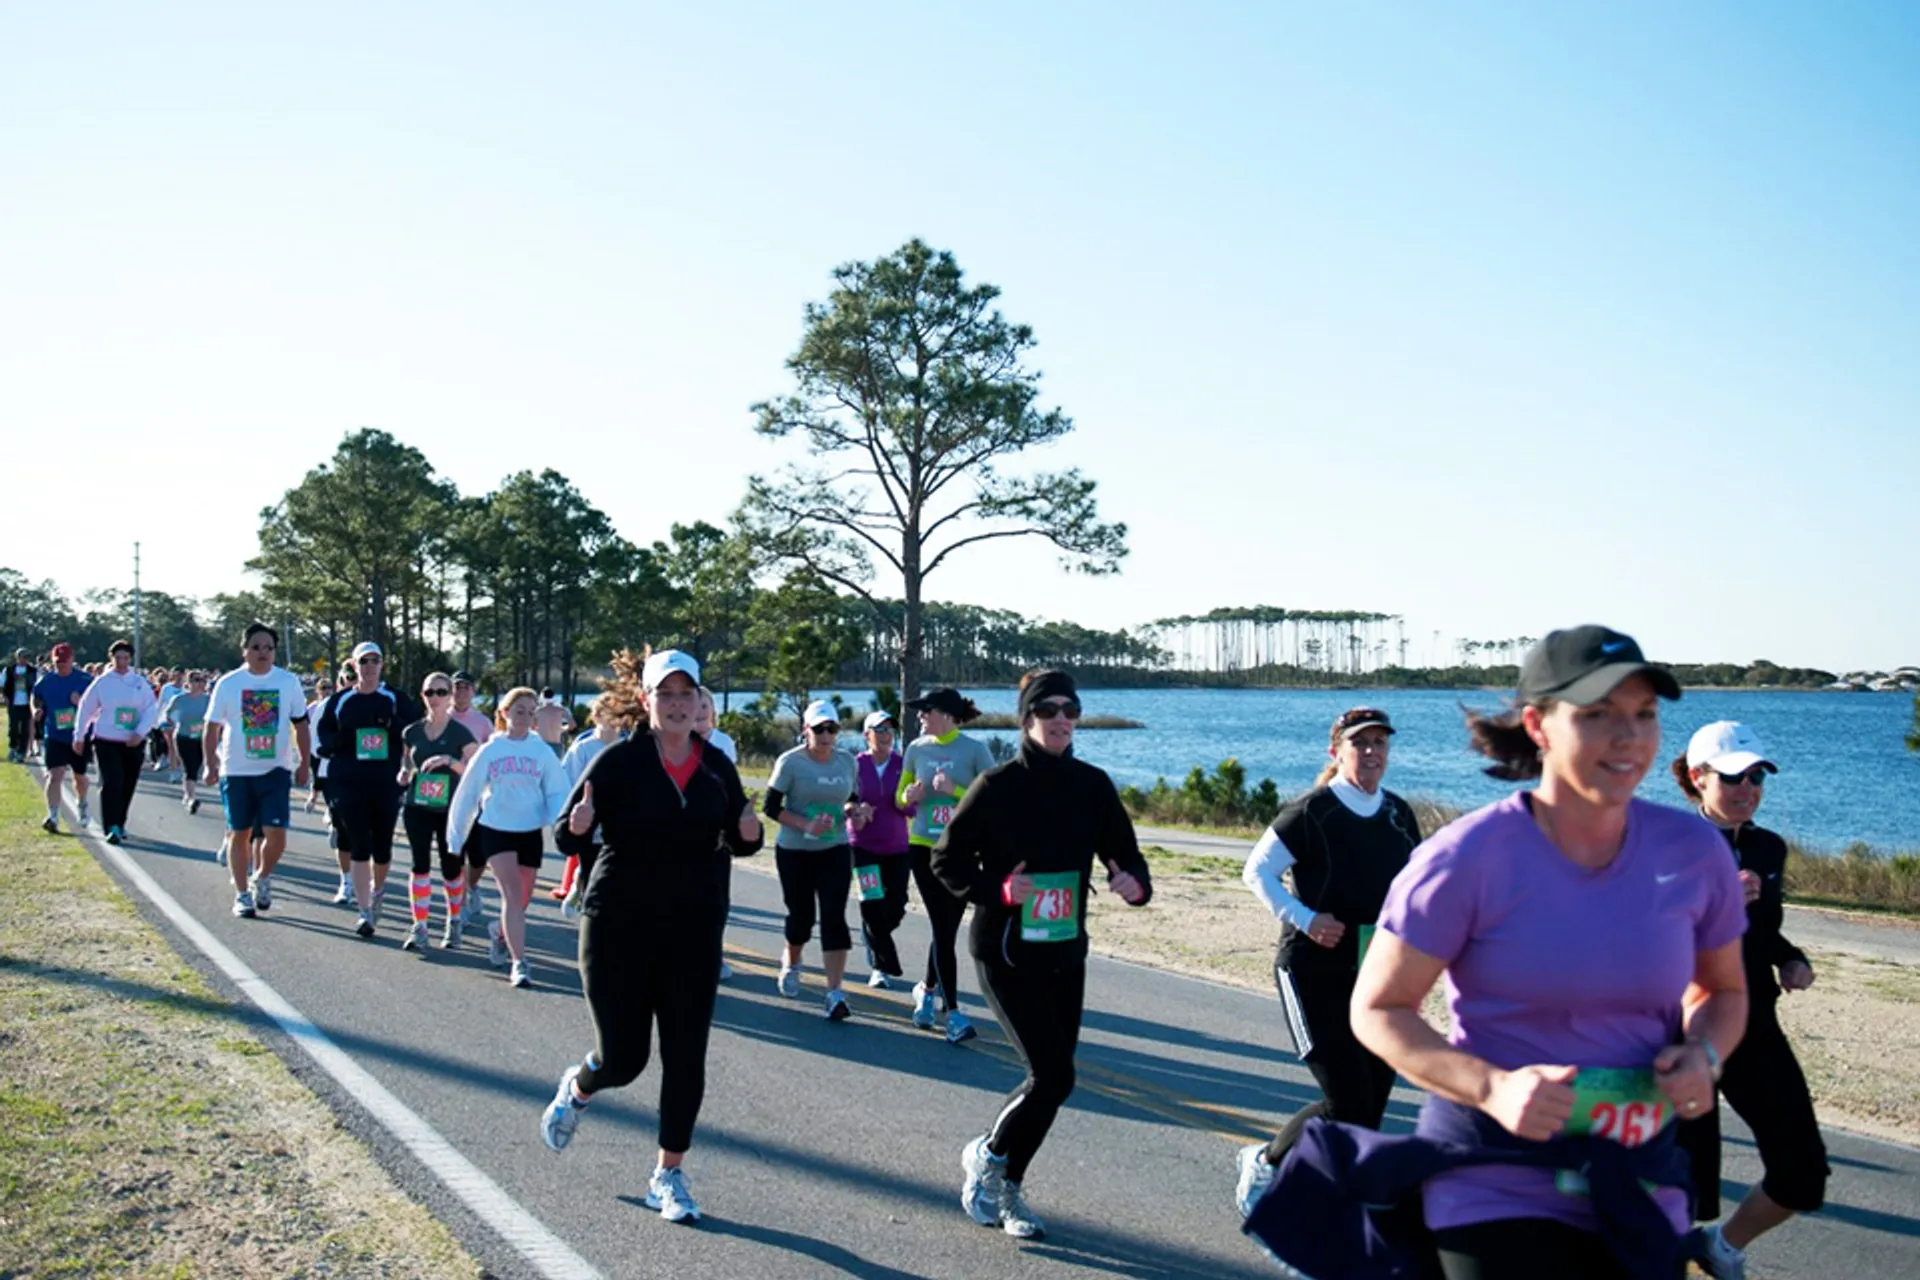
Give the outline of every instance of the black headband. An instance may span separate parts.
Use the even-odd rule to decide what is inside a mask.
[[[1060,670],[1048,670],[1039,673],[1025,684],[1020,693],[1018,707],[1020,719],[1024,722],[1037,702],[1050,698],[1065,698],[1078,702],[1077,686],[1071,676]]]

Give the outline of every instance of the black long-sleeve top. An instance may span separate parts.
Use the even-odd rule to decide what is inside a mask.
[[[1392,881],[1406,866],[1421,837],[1417,818],[1408,802],[1393,792],[1383,792],[1379,809],[1367,818],[1355,813],[1323,784],[1285,805],[1270,827],[1293,857],[1292,874],[1295,896],[1315,913],[1329,913],[1347,926],[1340,944],[1328,949],[1313,942],[1291,920],[1284,923],[1275,963],[1290,970],[1322,968],[1351,974],[1359,970],[1361,928],[1376,924]]]
[[[950,823],[931,853],[932,872],[954,895],[974,904],[969,947],[976,960],[1012,967],[1056,968],[1084,961],[1088,948],[1084,917],[1096,857],[1114,871],[1127,871],[1140,882],[1143,906],[1152,893],[1149,866],[1139,850],[1132,824],[1107,773],[1068,754],[1054,756],[1023,739],[1020,755],[985,772],[967,789]],[[1028,875],[1069,872],[1077,875],[1078,934],[1069,941],[1029,941],[1022,937],[1022,908],[1003,903],[1002,884],[1022,862]]]
[[[1783,936],[1784,910],[1783,872],[1787,856],[1787,844],[1778,834],[1750,823],[1735,829],[1722,829],[1740,868],[1756,873],[1760,884],[1760,896],[1747,906],[1748,927],[1744,936],[1742,952],[1750,1002],[1771,1005],[1781,996],[1776,970],[1790,963],[1807,963],[1807,956]]]
[[[398,790],[397,774],[405,755],[402,730],[422,718],[423,712],[407,695],[382,685],[369,695],[351,687],[336,693],[324,705],[316,731],[316,753],[328,760],[328,779],[334,785],[389,785]],[[362,758],[363,733],[377,731],[384,736],[381,747]]]
[[[695,739],[699,762],[683,791],[667,772],[652,733],[642,733],[604,748],[594,759],[570,795],[555,826],[557,848],[582,859],[578,873],[586,884],[580,909],[592,917],[610,911],[671,919],[690,909],[716,909],[723,913],[730,903],[731,858],[751,855],[761,849],[764,839],[742,840],[738,825],[748,803],[736,769],[723,753]],[[583,799],[587,785],[592,785],[595,825],[584,835],[574,835],[569,824],[573,807]]]

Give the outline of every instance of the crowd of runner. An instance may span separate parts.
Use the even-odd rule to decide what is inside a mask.
[[[979,708],[950,688],[907,702],[922,730],[910,743],[886,710],[863,717],[857,753],[834,703],[805,707],[801,743],[774,760],[763,797],[748,795],[694,658],[677,651],[619,655],[583,731],[551,689],[511,688],[480,710],[470,675],[430,671],[414,692],[388,685],[381,647],[361,642],[337,677],[307,684],[278,664],[278,633],[252,623],[233,671],[137,670],[125,639],[85,668],[62,642],[39,661],[19,650],[0,681],[9,716],[9,760],[44,766],[47,831],[58,833],[67,786],[79,822],[122,844],[142,771],[165,772],[190,814],[217,785],[236,918],[269,911],[297,787],[324,809],[355,936],[377,936],[397,833],[409,852],[402,949],[425,952],[437,901],[444,950],[475,934],[515,988],[533,983],[525,925],[550,832],[566,866],[553,895],[575,921],[594,1047],[564,1072],[539,1128],[550,1149],[564,1150],[596,1095],[636,1080],[659,1042],[659,1147],[645,1200],[673,1222],[700,1217],[683,1165],[699,1114],[729,906],[730,862],[771,843],[786,916],[776,992],[798,999],[805,947],[819,939],[826,1019],[847,1020],[848,908],[856,900],[870,988],[888,990],[907,970],[895,940],[915,885],[933,934],[907,1016],[958,1046],[978,1034],[960,1008],[957,943],[969,907],[975,976],[1026,1076],[962,1155],[961,1205],[974,1220],[1027,1240],[1045,1232],[1024,1198],[1025,1175],[1073,1087],[1088,956],[1086,912],[1096,866],[1122,903],[1145,906],[1152,879],[1111,779],[1073,753],[1080,692],[1064,671],[1031,672],[1018,690],[1019,747],[1003,764],[963,729]],[[1239,1151],[1236,1201],[1249,1231],[1297,1273],[1331,1278],[1426,1252],[1447,1278],[1678,1276],[1689,1256],[1719,1280],[1744,1276],[1744,1249],[1769,1228],[1822,1205],[1828,1168],[1810,1094],[1774,1005],[1815,980],[1808,958],[1781,935],[1784,843],[1752,820],[1775,764],[1751,728],[1727,721],[1701,727],[1670,768],[1694,814],[1635,798],[1659,751],[1661,706],[1681,690],[1627,635],[1586,626],[1552,633],[1528,652],[1512,707],[1468,724],[1493,777],[1534,784],[1436,831],[1422,832],[1411,805],[1383,787],[1395,727],[1385,709],[1359,706],[1336,718],[1316,786],[1284,806],[1247,857],[1243,879],[1278,923],[1277,1016],[1322,1093],[1271,1140]],[[1718,1098],[1723,1094],[1753,1129],[1766,1176],[1720,1224]],[[1412,1134],[1379,1133],[1399,1078],[1427,1092]],[[1435,1032],[1419,1006],[1444,981],[1451,1029]],[[501,905],[485,919],[480,886],[490,874]],[[1429,1236],[1404,1231],[1409,1204]]]

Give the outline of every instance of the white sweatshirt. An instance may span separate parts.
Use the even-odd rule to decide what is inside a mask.
[[[142,743],[158,720],[159,705],[148,676],[131,667],[124,675],[109,669],[93,680],[83,695],[76,714],[73,737],[76,744],[83,740],[91,722],[95,740],[125,743]]]
[[[1291,922],[1303,931],[1309,928],[1316,912],[1298,899],[1286,886],[1283,875],[1295,862],[1293,854],[1270,825],[1253,848],[1243,870],[1243,881],[1278,919]],[[1369,793],[1336,775],[1327,787],[1354,815],[1365,818],[1377,813],[1383,801],[1383,792]]]
[[[466,767],[453,798],[448,823],[448,849],[454,853],[462,852],[477,819],[489,827],[506,833],[543,830],[557,819],[570,791],[564,766],[549,744],[532,734],[518,740],[499,732],[482,745]]]

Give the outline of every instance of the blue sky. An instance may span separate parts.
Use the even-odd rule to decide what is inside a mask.
[[[1004,290],[1003,310],[1035,328],[1044,394],[1079,426],[1033,462],[1099,477],[1103,514],[1131,525],[1132,557],[1114,580],[1060,575],[1038,542],[993,543],[942,568],[930,594],[1111,627],[1234,603],[1403,613],[1419,661],[1429,635],[1498,638],[1594,619],[1635,632],[1658,657],[1881,667],[1920,660],[1920,502],[1920,7],[1898,4],[859,5],[12,6],[0,42],[0,417],[10,461],[45,450],[7,489],[0,563],[75,589],[123,582],[139,536],[150,586],[193,595],[240,586],[259,512],[360,425],[392,431],[473,492],[520,468],[558,466],[636,541],[726,511],[783,450],[752,435],[748,404],[783,389],[805,302],[825,297],[830,268],[923,237]]]

